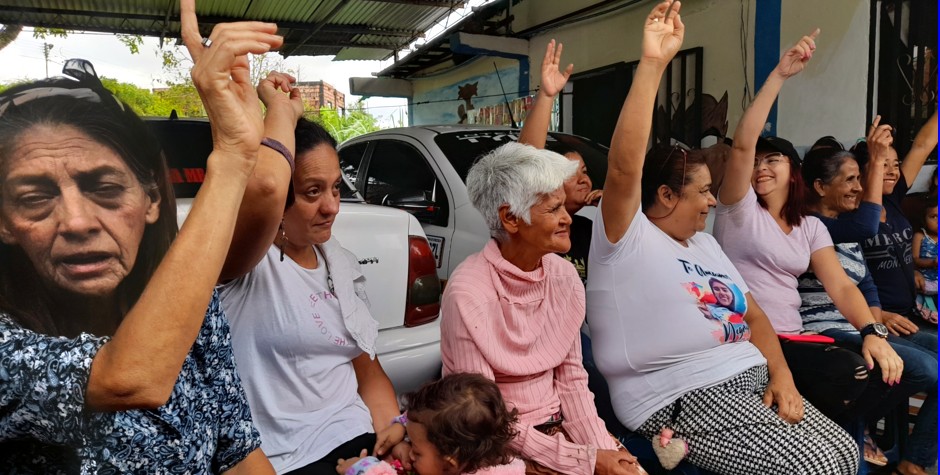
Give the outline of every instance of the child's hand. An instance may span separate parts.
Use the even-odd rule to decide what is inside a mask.
[[[399,461],[405,470],[412,470],[411,453],[411,445],[406,441],[402,441],[394,446],[390,452],[388,457]]]
[[[388,452],[391,449],[404,439],[405,433],[405,426],[399,423],[393,423],[385,429],[376,434],[377,441],[373,452],[377,458],[383,458]]]
[[[364,448],[361,452],[359,457],[353,457],[348,459],[344,459],[340,458],[337,463],[336,470],[339,475],[344,475],[348,469],[357,463],[361,459],[368,456],[368,450]]]

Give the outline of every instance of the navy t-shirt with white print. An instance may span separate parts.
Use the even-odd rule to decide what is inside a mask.
[[[884,196],[883,202],[886,212],[886,221],[879,223],[878,234],[862,241],[864,255],[868,266],[877,287],[880,301],[884,310],[908,316],[912,315],[916,293],[913,274],[914,270],[912,251],[913,228],[904,215],[901,206],[901,202],[910,187],[902,174],[892,194]]]

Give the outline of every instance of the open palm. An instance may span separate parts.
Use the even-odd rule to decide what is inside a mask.
[[[684,34],[684,25],[681,20],[679,13],[681,5],[679,1],[664,1],[655,7],[648,17],[644,27],[642,50],[643,58],[665,64],[671,61],[682,45]]]
[[[543,92],[550,97],[554,97],[562,91],[568,80],[573,70],[573,64],[569,64],[563,72],[560,68],[560,60],[564,46],[559,42],[556,48],[556,43],[553,38],[547,46],[541,69],[541,87]]]

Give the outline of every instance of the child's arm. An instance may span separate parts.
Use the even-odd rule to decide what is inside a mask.
[[[919,269],[924,269],[937,268],[937,258],[924,258],[920,257],[921,247],[924,237],[924,233],[919,231],[914,234],[913,241],[913,254],[915,266]]]

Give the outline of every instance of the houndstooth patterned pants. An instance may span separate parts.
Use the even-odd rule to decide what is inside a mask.
[[[670,404],[652,415],[637,431],[657,444],[660,430],[668,424],[675,430],[676,436],[687,441],[689,446],[688,460],[699,467],[725,475],[856,475],[859,459],[857,445],[847,433],[804,400],[805,418],[797,424],[791,425],[779,418],[774,409],[764,407],[762,397],[768,382],[767,366],[756,366],[721,384],[689,392],[681,400],[681,410],[675,423],[670,423],[675,403]]]

